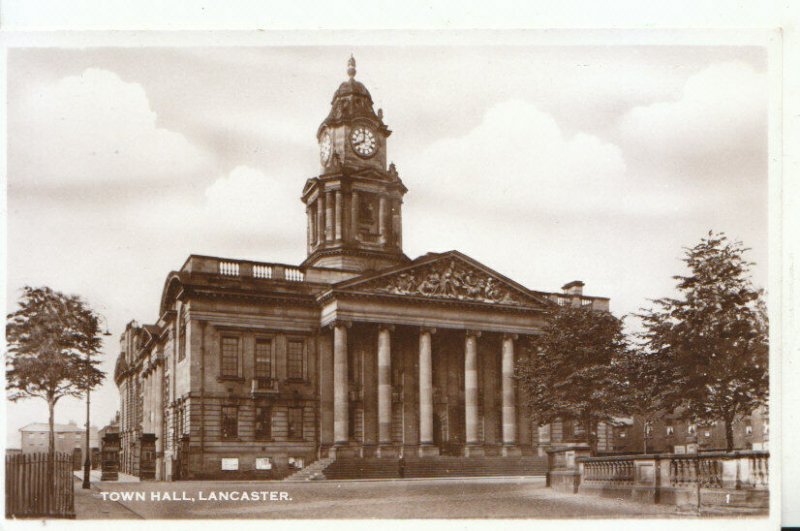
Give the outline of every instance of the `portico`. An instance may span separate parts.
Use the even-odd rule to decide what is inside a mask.
[[[321,446],[338,455],[381,456],[436,455],[443,453],[471,456],[490,455],[519,455],[535,448],[529,417],[517,409],[514,364],[520,355],[519,338],[540,331],[547,302],[460,253],[452,252],[430,255],[378,275],[340,283],[321,295],[323,338],[328,335],[332,350],[333,371],[320,371],[320,389],[329,390],[333,416],[320,415],[321,434],[332,431],[332,440],[321,440]],[[325,430],[326,423],[332,423],[332,430]],[[527,437],[520,441],[519,431]]]

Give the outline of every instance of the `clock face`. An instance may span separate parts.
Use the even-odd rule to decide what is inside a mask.
[[[330,160],[332,152],[332,140],[328,132],[325,132],[322,137],[320,141],[320,158],[322,163],[325,164]]]
[[[350,138],[351,145],[354,151],[359,155],[363,157],[370,157],[375,154],[377,147],[377,140],[375,135],[371,129],[363,126],[358,126],[352,132]]]

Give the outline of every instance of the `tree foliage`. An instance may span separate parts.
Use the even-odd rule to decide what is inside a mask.
[[[672,400],[676,392],[676,384],[678,380],[675,367],[668,356],[650,352],[644,349],[635,347],[629,349],[620,357],[614,371],[616,390],[620,399],[620,406],[627,414],[640,418],[644,425],[642,450],[647,453],[649,449],[647,445],[647,434],[648,426],[652,426],[653,422],[670,409]]]
[[[63,397],[78,397],[102,383],[105,374],[98,368],[100,362],[97,358],[102,346],[97,315],[77,296],[67,296],[48,287],[34,288],[26,286],[20,299],[17,310],[7,316],[6,331],[7,346],[6,375],[8,399],[12,401],[35,397],[44,399],[48,405],[50,416],[50,455],[54,453],[53,412],[55,404]]]
[[[644,331],[641,336],[649,354],[671,360],[675,380],[669,400],[670,406],[688,418],[703,423],[721,420],[725,423],[728,451],[733,449],[732,423],[738,416],[747,415],[766,401],[768,394],[768,320],[762,291],[754,288],[749,275],[751,263],[744,259],[747,250],[741,242],[728,240],[724,234],[710,232],[698,244],[687,250],[684,260],[690,270],[687,276],[675,276],[679,298],[664,298],[653,301],[655,307],[641,312]]]
[[[626,350],[627,344],[622,329],[622,321],[609,313],[596,311],[586,307],[559,307],[553,311],[542,334],[531,338],[528,348],[530,355],[521,360],[516,370],[524,402],[533,409],[538,424],[543,425],[559,419],[568,419],[580,423],[588,437],[592,451],[596,452],[596,424],[621,412],[621,404],[615,373],[617,363]]]

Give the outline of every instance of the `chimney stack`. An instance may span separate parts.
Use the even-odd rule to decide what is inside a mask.
[[[562,286],[563,293],[567,295],[579,296],[583,296],[583,288],[585,284],[579,280],[574,280]]]

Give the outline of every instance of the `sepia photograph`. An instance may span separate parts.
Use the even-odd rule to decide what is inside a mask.
[[[771,152],[775,150],[773,78],[780,65],[778,33],[650,41],[621,32],[600,38],[575,32],[553,40],[536,31],[454,34],[446,38],[397,33],[386,39],[306,34],[196,37],[119,42],[114,38],[7,45],[6,51],[5,518],[34,520],[383,519],[665,519],[765,523],[777,505],[770,447],[771,363],[770,316],[774,316]]]

